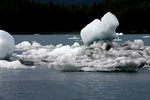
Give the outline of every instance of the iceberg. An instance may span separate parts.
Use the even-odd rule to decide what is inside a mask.
[[[81,38],[74,36],[67,39],[72,39],[79,40]]]
[[[122,44],[119,44],[115,42],[112,43],[113,47],[112,47],[108,50],[107,51],[107,46],[108,44],[104,42],[96,42],[89,46],[80,45],[77,41],[72,46],[68,45],[64,45],[60,44],[60,46],[54,46],[52,47],[51,45],[47,46],[42,46],[38,48],[29,48],[31,49],[22,53],[23,54],[14,55],[17,59],[25,61],[33,61],[36,67],[36,64],[43,64],[43,63],[50,68],[54,68],[58,70],[65,71],[105,71],[109,72],[114,71],[137,71],[144,66],[149,65],[150,63],[150,47],[145,47],[143,41],[139,39],[134,41],[133,42],[129,41]]]
[[[31,68],[35,68],[35,66],[29,66],[31,67],[21,64],[19,60],[9,62],[9,61],[4,60],[0,60],[0,68],[9,69],[22,69]]]
[[[8,60],[10,58],[14,51],[15,43],[14,39],[8,32],[1,30],[0,31],[0,59],[2,60],[7,59]]]
[[[31,48],[31,44],[27,41],[24,41],[16,45],[15,46],[16,49],[26,49],[24,50],[29,49]]]
[[[123,35],[123,33],[115,33],[118,35]]]
[[[118,37],[115,31],[117,27],[119,24],[119,22],[117,18],[110,12],[109,12],[105,14],[101,19],[102,20],[96,19],[87,25],[81,30],[80,34],[83,41],[85,45],[90,45],[95,41],[110,41],[110,42],[114,40],[112,39],[118,38]]]

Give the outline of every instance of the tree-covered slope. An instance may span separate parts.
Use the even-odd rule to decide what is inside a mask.
[[[102,19],[101,18],[102,16],[109,11],[116,15],[120,23],[119,27],[117,29],[118,32],[131,33],[144,33],[142,32],[149,33],[150,31],[150,27],[149,29],[150,23],[150,0],[102,0],[98,3],[94,3],[91,5],[84,5],[86,4],[78,5],[70,5],[54,4],[53,2],[47,3],[36,2],[32,2],[29,0],[1,0],[0,7],[0,29],[1,29],[12,32],[42,32],[63,31],[72,31],[79,30],[79,31],[86,25],[92,21],[96,18]]]

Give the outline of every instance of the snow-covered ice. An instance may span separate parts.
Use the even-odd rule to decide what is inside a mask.
[[[1,60],[5,59],[9,59],[9,58],[12,54],[14,51],[15,43],[14,39],[8,32],[1,30],[0,31],[0,58]]]
[[[117,27],[119,24],[119,22],[117,18],[111,13],[109,12],[105,14],[101,19],[102,20],[96,19],[87,25],[82,29],[80,33],[81,35],[82,41],[83,39],[84,44],[89,45],[93,43],[95,41],[100,41],[102,40],[107,41],[111,41],[116,38],[118,38],[118,37],[115,31]]]

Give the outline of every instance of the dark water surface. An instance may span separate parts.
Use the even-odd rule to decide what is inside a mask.
[[[53,69],[49,69],[48,67],[44,66],[36,66],[36,68],[34,69],[21,69],[17,70],[9,69],[0,69],[0,100],[149,100],[150,98],[150,71],[146,70],[141,70],[137,72],[132,73],[118,72],[67,72],[61,72],[57,70]],[[47,45],[51,44],[56,45],[60,43],[64,44],[64,45],[68,44],[71,45],[76,41],[74,40],[68,40],[68,37],[71,37],[75,35],[40,35],[14,35],[15,41],[16,39],[16,44],[17,44],[23,41],[30,41],[28,42],[36,41],[42,44],[43,45]],[[142,38],[143,35],[125,35],[120,37],[122,40],[122,42],[127,40],[142,39],[146,45],[150,45],[149,38]],[[78,42],[81,44],[83,43]]]
[[[149,94],[150,88],[150,80],[149,75],[150,77],[150,72],[145,70],[139,71],[141,72],[131,73],[114,73],[92,72],[60,72],[55,70],[51,70],[46,67],[42,66],[44,67],[40,67],[33,69],[12,70],[8,70],[4,69],[0,71],[1,72],[0,83],[0,99],[9,100],[149,100],[150,96],[150,92]]]
[[[15,40],[16,44],[20,43],[24,41],[29,41],[31,43],[33,42],[31,41],[35,41],[41,44],[42,45],[49,45],[51,44],[56,45],[60,44],[67,45],[71,45],[75,42],[79,42],[82,46],[83,43],[80,41],[74,41],[77,39],[68,39],[71,38],[75,36],[81,38],[80,35],[76,34],[72,34],[70,35],[13,35],[13,36]],[[118,42],[122,43],[129,40],[133,42],[136,39],[142,39],[144,42],[146,46],[150,46],[150,38],[150,34],[129,34],[125,35],[120,35],[119,38],[123,41],[120,41]],[[143,38],[143,36],[148,36],[149,38]]]

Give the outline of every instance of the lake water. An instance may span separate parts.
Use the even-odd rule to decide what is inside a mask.
[[[53,69],[49,69],[48,67],[40,65],[33,69],[21,69],[17,70],[11,69],[1,69],[0,72],[0,100],[149,100],[150,96],[150,80],[149,75],[150,77],[150,71],[146,70],[141,70],[137,72],[131,72],[133,73],[125,72],[63,72]],[[64,45],[71,45],[76,41],[73,39],[67,39],[74,36],[81,37],[78,35],[72,34],[74,35],[13,35],[14,38],[17,44],[23,41],[28,41],[32,43],[32,41],[36,41],[41,44],[43,45],[47,45],[51,44],[56,45],[61,43]],[[141,38],[144,36],[150,36],[150,35],[145,34],[143,35],[128,35],[118,36],[123,40],[119,42],[123,42],[129,40],[133,41],[135,39],[141,39],[144,41],[145,45],[150,46],[150,38]],[[82,44],[84,43],[80,42],[78,43]]]

